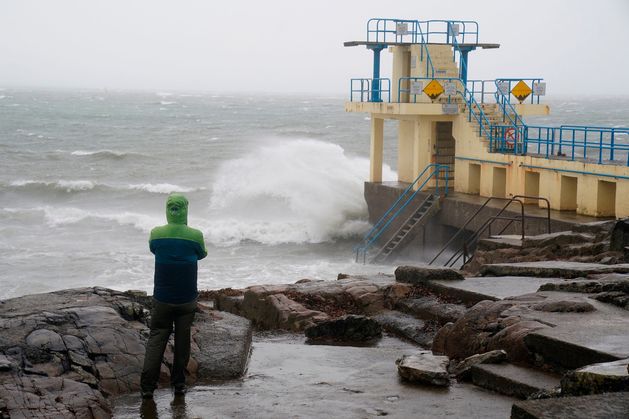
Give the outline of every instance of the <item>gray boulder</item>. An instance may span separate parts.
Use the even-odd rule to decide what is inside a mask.
[[[450,382],[450,378],[447,369],[450,360],[445,356],[438,356],[434,355],[429,351],[422,351],[414,355],[404,355],[396,361],[398,372],[402,378],[410,382],[434,385],[435,386],[449,386]]]

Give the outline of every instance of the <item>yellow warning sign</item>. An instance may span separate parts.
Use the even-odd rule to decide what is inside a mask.
[[[442,85],[436,80],[431,80],[426,86],[423,90],[423,92],[427,95],[433,100],[437,98],[442,94],[444,93],[444,89]]]
[[[523,81],[521,80],[512,88],[511,92],[520,102],[520,103],[524,101],[532,92],[531,88]]]

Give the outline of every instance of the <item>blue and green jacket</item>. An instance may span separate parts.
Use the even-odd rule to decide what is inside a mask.
[[[207,256],[203,235],[200,231],[187,226],[188,201],[183,195],[173,194],[167,199],[166,209],[167,225],[156,227],[151,231],[149,243],[150,250],[155,256],[154,291],[153,295],[156,300],[163,303],[180,304],[191,302],[197,298],[197,261]]]

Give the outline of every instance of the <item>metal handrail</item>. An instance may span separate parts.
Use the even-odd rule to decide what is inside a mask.
[[[391,87],[391,80],[388,78],[352,78],[350,81],[350,102],[354,102],[354,93],[360,93],[360,102],[365,102],[365,97],[367,102],[372,102],[373,97],[372,96],[375,91],[380,93],[379,97],[382,98],[382,93],[387,94],[387,102],[390,102],[391,97],[390,93]],[[359,88],[355,88],[355,84],[359,84]],[[377,87],[375,90],[373,86]]]
[[[434,176],[436,181],[435,188],[435,195],[439,196],[439,175],[441,170],[444,170],[445,175],[444,196],[448,194],[448,166],[432,163],[423,168],[424,169],[416,178],[402,193],[394,203],[385,213],[363,237],[363,244],[355,247],[356,256],[356,260],[358,260],[360,252],[366,253],[371,246],[400,214],[413,199],[427,184]],[[419,187],[411,193],[411,191],[424,175],[431,169],[434,169]],[[401,202],[405,199],[405,202]]]
[[[595,150],[594,162],[601,164],[608,162],[616,162],[617,152],[627,152],[626,166],[629,166],[629,143],[618,143],[619,135],[629,136],[629,128],[619,127],[606,127],[571,125],[563,125],[559,127],[539,126],[528,125],[526,129],[526,144],[537,145],[537,154],[544,155],[548,158],[555,155],[567,158],[572,161],[579,159],[588,160],[588,150]],[[582,151],[582,155],[577,154],[578,149]],[[568,154],[564,152],[566,148],[570,150]],[[608,157],[604,156],[607,152]]]
[[[548,199],[542,197],[538,197],[522,195],[516,195],[510,198],[494,197],[489,197],[466,221],[463,225],[428,263],[430,266],[434,263],[466,229],[466,228],[481,212],[492,201],[508,201],[497,214],[489,218],[473,233],[472,238],[476,235],[484,232],[486,228],[490,228],[494,220],[505,218],[500,218],[503,212],[514,202],[519,202],[521,206],[521,219],[522,223],[521,230],[521,237],[524,238],[525,234],[525,223],[526,217],[524,209],[524,203],[519,199],[534,199],[546,201],[548,234],[551,230],[550,217],[550,203]],[[446,262],[445,266],[452,266],[466,251],[468,241],[465,241],[462,250],[457,250]],[[518,220],[512,220],[500,232],[501,235],[512,222]],[[530,216],[527,218],[540,218],[538,217]],[[488,227],[486,226],[489,221]]]

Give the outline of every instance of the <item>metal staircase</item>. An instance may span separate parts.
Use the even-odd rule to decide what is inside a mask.
[[[369,262],[384,261],[390,257],[396,249],[400,248],[407,243],[407,239],[435,213],[439,208],[439,197],[448,193],[448,167],[443,165],[433,163],[426,166],[413,182],[407,187],[393,204],[365,235],[361,244],[354,248],[357,263],[361,258],[365,264],[369,258]],[[434,192],[430,193],[419,205],[412,210],[415,199],[418,193],[429,186],[434,188]],[[368,258],[367,253],[387,236],[390,229],[399,224],[397,231],[390,235],[386,243],[378,247],[374,256]],[[407,217],[402,223],[398,224],[400,217]],[[440,182],[446,185],[440,191]]]
[[[440,206],[438,197],[433,194],[429,194],[425,199],[387,242],[380,249],[370,261],[372,263],[381,263],[386,262],[393,252],[408,238],[414,235],[410,233],[417,232],[418,227],[425,225],[428,220],[438,211]]]

